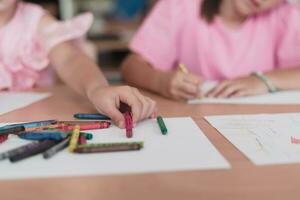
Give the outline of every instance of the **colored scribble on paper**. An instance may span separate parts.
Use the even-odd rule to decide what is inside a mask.
[[[285,114],[267,114],[245,115],[212,116],[206,117],[207,121],[214,127],[229,141],[250,160],[257,165],[283,164],[294,163],[300,163],[300,113],[289,113]]]

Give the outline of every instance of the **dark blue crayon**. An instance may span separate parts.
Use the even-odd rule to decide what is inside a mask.
[[[22,152],[16,154],[8,158],[12,162],[17,162],[22,160],[36,155],[46,151],[57,144],[58,143],[57,141],[49,140],[45,140],[38,143],[37,143],[29,148],[26,149]]]
[[[16,124],[8,125],[0,128],[10,128],[14,127],[23,126],[26,128],[30,128],[42,126],[52,125],[57,123],[57,120],[48,120],[44,121],[40,121],[32,122],[24,123]]]
[[[44,131],[40,132],[26,132],[19,134],[19,137],[23,139],[30,140],[55,140],[57,141],[62,140],[67,137],[67,134],[63,133],[65,132],[49,131]]]
[[[0,154],[0,160],[4,160],[18,154],[23,152],[28,149],[30,149],[34,147],[39,143],[37,142],[32,142],[32,143],[18,147],[14,149],[1,153]]]
[[[74,114],[74,118],[78,119],[93,120],[111,120],[110,118],[104,115],[100,114],[86,114],[81,113],[77,114]]]

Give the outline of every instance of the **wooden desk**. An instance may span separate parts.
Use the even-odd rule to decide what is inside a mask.
[[[260,167],[255,166],[248,160],[232,145],[207,123],[202,117],[206,115],[258,113],[295,112],[300,112],[300,106],[251,106],[229,105],[188,105],[181,103],[172,102],[152,94],[146,93],[159,102],[158,103],[159,110],[161,115],[170,117],[191,116],[202,129],[212,142],[231,164],[233,168],[230,170],[222,170],[200,171],[174,173],[161,173],[138,175],[106,176],[101,176],[74,178],[56,178],[36,180],[8,181],[0,182],[0,198],[4,200],[18,199],[23,200],[47,199],[63,200],[76,199],[93,200],[128,199],[159,200],[164,199],[179,200],[202,199],[206,200],[213,199],[223,200],[242,199],[270,199],[274,200],[299,199],[300,179],[300,165],[279,165]],[[63,120],[71,119],[74,112],[90,112],[94,111],[93,107],[85,100],[80,98],[68,89],[62,86],[60,87],[52,88],[53,96],[26,108],[10,113],[0,117],[1,122],[32,120],[55,118]],[[0,173],[6,173],[2,171]]]

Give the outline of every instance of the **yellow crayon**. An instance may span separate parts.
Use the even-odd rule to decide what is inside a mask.
[[[179,70],[182,72],[187,74],[188,73],[189,73],[187,69],[184,64],[179,64]]]
[[[76,125],[73,130],[70,142],[68,148],[69,152],[74,152],[75,148],[76,149],[78,142],[78,141],[80,134],[80,126],[78,125]]]

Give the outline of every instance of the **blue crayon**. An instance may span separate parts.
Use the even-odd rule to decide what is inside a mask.
[[[44,131],[42,132],[26,132],[19,134],[19,137],[23,139],[30,140],[54,140],[59,141],[65,139],[67,136],[68,135],[62,132]]]
[[[0,131],[0,135],[6,135],[13,134],[17,134],[23,131],[25,131],[25,127],[23,126],[18,126],[16,127],[1,127]]]
[[[100,114],[86,114],[81,113],[77,114],[74,114],[74,118],[79,119],[94,120],[111,120],[110,118],[104,115]]]
[[[31,128],[35,127],[44,126],[52,125],[57,123],[57,120],[45,120],[47,121],[42,121],[32,122],[24,123],[16,124],[8,125],[0,128],[10,128],[14,127],[23,126],[26,128]]]

